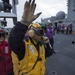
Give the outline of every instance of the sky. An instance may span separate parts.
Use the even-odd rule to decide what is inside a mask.
[[[67,0],[36,0],[35,3],[37,4],[35,12],[35,14],[39,12],[43,12],[42,13],[35,21],[36,22],[41,22],[41,18],[44,18],[42,19],[47,18],[52,16],[56,16],[56,14],[60,11],[65,11],[63,12],[67,13]],[[23,10],[24,4],[26,0],[19,0],[19,4],[17,6],[17,17],[18,21],[20,21],[23,13]],[[8,23],[7,27],[13,27],[13,23],[11,23],[11,24],[10,26],[10,22],[13,22],[12,20],[10,21],[8,19]]]

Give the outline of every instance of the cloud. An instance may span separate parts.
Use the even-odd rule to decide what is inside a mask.
[[[42,11],[42,15],[40,16],[41,17],[37,19],[38,20],[39,19],[40,20],[40,18],[44,18],[50,17],[53,16],[54,16],[58,13],[56,12],[63,11],[66,13],[67,13],[67,8],[66,4],[67,6],[67,1],[65,0],[46,0],[42,1],[44,0],[37,1],[39,0],[36,0],[37,6],[37,11],[35,12],[39,11],[37,12]],[[64,5],[63,6],[63,4],[64,4]]]
[[[65,0],[36,0],[37,7],[36,8],[35,14],[39,12],[43,12],[42,13],[35,21],[39,21],[40,23],[41,19],[42,18],[47,18],[53,16],[54,16],[58,13],[56,12],[63,11],[66,13],[67,13],[67,1]],[[19,0],[19,4],[17,6],[17,12],[18,20],[21,20],[21,16],[22,18],[24,4],[26,0]]]

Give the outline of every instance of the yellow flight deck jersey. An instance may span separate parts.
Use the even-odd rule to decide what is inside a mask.
[[[14,75],[20,75],[18,74],[19,68],[19,63],[18,65],[19,62],[16,54],[12,51],[11,55],[12,57],[13,67]]]
[[[14,57],[14,59],[16,58],[16,60],[15,60],[13,60],[13,64],[14,66],[13,65],[14,69],[14,74],[17,75],[45,75],[45,50],[44,45],[40,46],[39,45],[39,50],[37,50],[35,46],[34,47],[33,42],[32,44],[30,40],[27,41],[29,42],[24,41],[25,43],[25,48],[26,46],[25,51],[25,55],[23,59],[19,61],[17,61],[18,58],[17,57],[17,55],[15,55],[15,58],[13,55],[14,55],[14,51],[12,55],[12,56],[12,60]],[[38,51],[39,51],[39,52],[38,53]],[[17,65],[16,66],[16,64],[17,64]],[[16,67],[17,67],[17,68],[16,69]]]

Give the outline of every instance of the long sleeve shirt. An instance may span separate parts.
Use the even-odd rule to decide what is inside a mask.
[[[22,60],[25,54],[25,48],[26,50],[25,44],[23,40],[26,32],[28,28],[29,27],[25,25],[20,22],[17,22],[16,24],[12,29],[9,36],[9,44],[12,51],[17,55],[19,60]],[[47,43],[45,48],[46,56],[47,57],[48,57],[54,53],[52,52],[50,47],[48,43]]]

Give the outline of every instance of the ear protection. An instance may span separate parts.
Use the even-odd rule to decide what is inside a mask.
[[[28,36],[30,37],[34,37],[35,33],[36,32],[32,29],[28,30]]]
[[[33,26],[31,24],[28,29],[27,33],[29,37],[34,37],[35,33],[34,29],[33,31]]]

